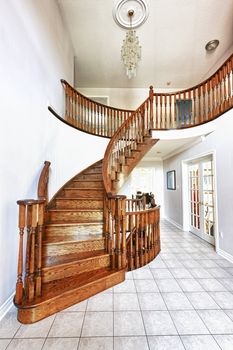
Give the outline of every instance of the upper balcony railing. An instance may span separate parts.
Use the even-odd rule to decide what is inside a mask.
[[[212,120],[213,120],[228,110],[233,107],[233,55],[231,55],[225,63],[209,78],[203,82],[191,88],[184,90],[172,93],[150,93],[150,107],[152,110],[148,123],[148,127],[150,130],[154,129],[159,130],[178,129],[187,128],[203,124]]]
[[[128,119],[129,115],[134,111],[130,110],[120,109],[101,104],[86,97],[80,93],[64,80],[61,81],[65,89],[66,98],[65,109],[65,121],[78,129],[94,135],[111,138],[116,131],[123,122]]]
[[[212,76],[201,83],[191,88],[185,90],[168,93],[154,93],[153,89],[151,86],[149,97],[143,104],[144,105],[143,122],[148,130],[158,130],[181,129],[200,125],[215,119],[233,106],[233,54],[225,62]],[[73,88],[69,83],[62,79],[61,81],[65,90],[65,116],[61,117],[49,106],[49,110],[62,121],[82,131],[102,137],[111,138],[118,129],[135,111],[116,108],[101,104],[86,97]]]

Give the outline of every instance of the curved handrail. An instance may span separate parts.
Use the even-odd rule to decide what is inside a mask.
[[[47,204],[48,202],[48,190],[49,172],[49,168],[51,164],[51,162],[47,161],[44,162],[44,166],[43,168],[39,179],[37,192],[38,198],[39,199],[45,199]]]
[[[149,134],[148,124],[150,112],[150,97],[148,97],[139,107],[136,111],[132,113],[129,117],[118,129],[111,139],[106,149],[103,162],[103,179],[106,192],[111,192],[111,172],[114,167],[116,167],[119,161],[120,157],[130,156],[133,150],[137,149],[137,142],[143,142],[143,137]]]
[[[199,84],[187,89],[175,92],[165,93],[157,93],[153,94],[152,104],[153,106],[153,117],[150,121],[150,129],[162,130],[175,129],[180,129],[192,127],[200,125],[215,119],[233,107],[233,53],[214,74]]]
[[[59,117],[59,119],[64,119],[65,122],[74,127],[82,131],[99,136],[111,138],[116,131],[123,122],[128,119],[129,115],[133,112],[132,110],[122,109],[105,105],[97,102],[85,96],[79,92],[74,88],[65,80],[61,78],[61,82],[65,89],[66,96],[65,111],[65,117],[63,118]],[[50,107],[50,111],[54,112],[53,111]]]

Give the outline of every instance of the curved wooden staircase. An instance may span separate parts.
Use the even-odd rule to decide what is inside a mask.
[[[88,167],[65,184],[46,205],[44,209],[44,220],[43,234],[41,238],[41,290],[37,293],[37,285],[38,267],[36,268],[39,242],[35,243],[35,251],[32,257],[28,257],[32,252],[31,246],[26,253],[28,260],[28,270],[25,277],[23,292],[19,300],[15,296],[15,304],[18,309],[18,320],[23,323],[32,323],[88,298],[125,280],[126,265],[117,266],[114,256],[114,248],[110,249],[104,231],[104,206],[106,194],[103,179],[103,161],[101,160]],[[134,156],[122,158],[119,168],[114,170],[111,175],[112,191],[116,192],[122,182],[122,178],[128,175],[143,156],[157,141],[148,137],[139,144],[139,149]],[[28,227],[31,223],[30,214],[35,206],[35,216],[39,216],[39,206],[43,204],[43,199],[39,198],[38,201],[27,200],[18,202],[23,220],[23,225],[27,227],[29,245],[33,245],[33,228]],[[34,267],[29,272],[32,258]],[[49,175],[42,171],[42,176],[46,177]],[[34,231],[34,242],[38,231]],[[30,290],[30,276],[33,283]]]
[[[126,178],[141,159],[158,140],[152,139],[151,134],[152,129],[186,128],[202,124],[218,117],[233,106],[232,80],[233,56],[231,56],[214,75],[199,85],[187,90],[166,94],[154,94],[152,86],[149,96],[136,111],[123,110],[105,106],[90,100],[76,91],[66,82],[62,80],[66,95],[66,118],[61,118],[50,108],[51,112],[67,124],[78,129],[98,136],[111,138],[105,153],[104,159],[93,164],[67,182],[48,203],[47,195],[49,162],[45,162],[38,185],[38,199],[19,200],[19,243],[18,274],[14,302],[18,310],[18,320],[23,323],[32,323],[66,308],[114,285],[125,280],[125,272],[143,266],[152,260],[160,252],[159,207],[149,208],[139,201],[135,207],[133,200],[117,194]]]

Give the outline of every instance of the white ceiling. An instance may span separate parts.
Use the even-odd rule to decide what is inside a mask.
[[[194,136],[196,137],[192,137],[177,139],[169,139],[159,140],[145,156],[142,161],[166,160],[165,159],[170,157],[183,151],[202,141],[202,137],[200,136]]]
[[[166,82],[171,81],[170,87],[189,87],[201,81],[208,72],[224,55],[233,44],[233,0],[147,0],[149,7],[149,16],[147,20],[137,31],[142,49],[142,57],[137,72],[137,77],[130,80],[126,77],[120,55],[122,42],[125,36],[125,30],[116,24],[112,15],[114,0],[57,0],[71,37],[75,54],[75,85],[79,87],[114,87],[141,88],[150,86],[159,87],[166,87]],[[220,39],[220,44],[214,53],[207,54],[205,50],[205,44],[212,39]]]

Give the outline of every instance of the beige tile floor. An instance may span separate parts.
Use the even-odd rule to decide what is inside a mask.
[[[21,325],[16,318],[16,310],[11,310],[0,323],[0,349],[31,350],[131,350],[233,350],[233,264],[216,254],[213,247],[189,233],[181,231],[166,221],[161,221],[161,238],[162,246],[160,255],[147,266],[132,272],[127,273],[127,279],[121,284],[44,320],[32,325]]]

